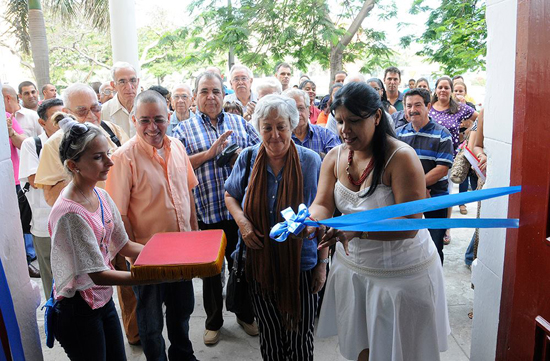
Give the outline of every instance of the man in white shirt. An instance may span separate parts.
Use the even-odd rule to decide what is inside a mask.
[[[60,127],[52,121],[52,114],[63,109],[63,103],[61,99],[54,98],[43,101],[38,108],[39,122],[45,131],[37,137],[29,137],[24,140],[21,146],[20,155],[19,180],[23,186],[28,182],[30,186],[26,196],[32,211],[31,232],[39,266],[45,297],[49,298],[52,286],[52,275],[50,262],[51,242],[47,226],[49,215],[52,208],[47,203],[44,197],[43,189],[37,188],[34,181],[39,162],[40,155],[37,153],[50,136],[54,134]]]
[[[130,116],[139,85],[139,80],[135,69],[131,64],[124,62],[118,62],[113,65],[111,72],[112,77],[111,86],[116,90],[116,96],[102,105],[101,119],[109,121],[119,126],[131,137],[137,133]]]
[[[22,108],[19,104],[19,99],[17,93],[14,88],[6,84],[2,84],[2,92],[4,99],[6,113],[14,114],[17,121],[23,129],[26,136],[31,137],[37,136],[44,131],[38,122],[38,116],[36,112],[26,108]]]

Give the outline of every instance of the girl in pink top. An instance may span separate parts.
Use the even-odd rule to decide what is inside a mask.
[[[143,246],[128,239],[120,214],[109,195],[104,190],[94,187],[98,181],[105,181],[109,170],[113,164],[109,155],[109,144],[100,129],[88,123],[82,125],[67,117],[59,123],[65,134],[60,146],[60,159],[73,178],[62,192],[53,207],[50,215],[48,227],[52,240],[51,262],[53,276],[55,281],[54,292],[57,303],[55,310],[55,337],[60,343],[71,360],[126,360],[123,340],[120,323],[112,298],[112,285],[129,285],[139,283],[132,279],[130,272],[114,270],[110,262],[117,253],[133,259],[137,257]]]

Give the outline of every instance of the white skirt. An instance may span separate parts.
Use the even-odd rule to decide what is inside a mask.
[[[440,359],[439,353],[447,350],[447,337],[450,333],[442,267],[436,251],[430,258],[418,265],[400,270],[375,270],[357,266],[347,260],[342,246],[338,243],[336,253],[331,266],[324,297],[317,332],[318,337],[328,337],[338,335],[340,352],[346,359],[356,360],[362,350],[369,349],[370,361],[431,361]]]

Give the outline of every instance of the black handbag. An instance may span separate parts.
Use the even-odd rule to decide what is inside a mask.
[[[237,258],[233,264],[233,266],[230,272],[227,284],[226,305],[227,310],[237,314],[242,313],[251,309],[252,305],[248,289],[248,283],[246,277],[244,265],[243,254],[246,246],[242,240],[239,250]],[[252,153],[253,153],[251,149],[248,154],[246,166],[245,175],[240,183],[244,186],[248,183],[248,179],[250,171]]]
[[[225,148],[219,156],[216,162],[216,163],[218,167],[222,167],[228,164],[233,156],[239,148],[240,147],[236,144],[231,144]]]
[[[32,211],[26,195],[30,188],[30,185],[27,181],[24,186],[17,192],[19,209],[20,211],[20,218],[23,231],[24,235],[30,233],[32,217]],[[39,137],[34,137],[36,152],[39,157],[43,146]]]
[[[31,184],[27,183],[17,192],[20,215],[20,217],[23,233],[30,233],[32,214],[31,208],[26,196],[26,194],[29,190]]]

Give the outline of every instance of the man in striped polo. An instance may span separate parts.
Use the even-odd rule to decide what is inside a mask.
[[[448,194],[448,172],[453,162],[454,155],[451,135],[447,129],[433,121],[428,115],[431,107],[430,94],[427,90],[420,88],[410,89],[404,96],[405,110],[410,122],[396,130],[398,139],[408,144],[415,150],[424,168],[427,191],[427,197],[435,197]],[[445,233],[445,229],[428,229],[438,250],[442,263],[444,258],[443,253],[443,240]],[[424,218],[447,218],[447,208],[424,213]]]

